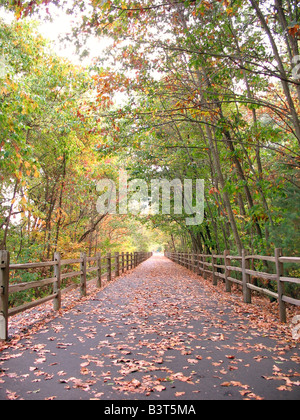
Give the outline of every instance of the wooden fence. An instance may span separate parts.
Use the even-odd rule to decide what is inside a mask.
[[[93,257],[87,257],[86,253],[81,253],[80,258],[63,260],[60,253],[55,253],[53,261],[21,264],[10,264],[10,257],[8,251],[0,251],[0,340],[8,340],[8,321],[9,317],[17,314],[47,302],[53,299],[53,304],[54,310],[58,311],[61,307],[62,295],[75,288],[80,287],[81,296],[86,296],[87,292],[87,286],[92,283],[96,283],[98,288],[102,288],[102,283],[105,277],[107,282],[111,281],[113,277],[118,277],[126,271],[136,267],[141,263],[151,257],[153,253],[141,252],[108,254],[103,258],[100,253]],[[9,308],[9,296],[18,292],[53,284],[53,290],[52,294],[17,307]],[[11,284],[10,279],[10,274],[19,270],[26,270],[46,268],[53,268],[53,276],[36,281],[15,284]],[[80,279],[80,283],[74,283],[62,290],[62,281],[65,279],[76,279]],[[77,266],[76,271],[64,272],[63,267],[72,267]],[[95,273],[95,277],[87,282],[87,277],[90,273]]]
[[[174,262],[179,264],[189,269],[206,278],[207,273],[212,276],[213,285],[217,285],[219,278],[225,283],[226,292],[231,292],[232,283],[242,285],[244,302],[251,303],[251,292],[254,291],[271,297],[278,300],[279,304],[279,314],[281,322],[286,323],[286,303],[300,306],[300,300],[295,299],[285,295],[285,283],[289,283],[300,284],[300,278],[288,277],[284,277],[284,263],[300,263],[300,257],[283,257],[281,249],[275,249],[275,256],[248,255],[244,249],[241,256],[231,256],[229,251],[224,251],[224,254],[220,255],[213,254],[209,255],[194,253],[166,252],[165,256]],[[250,269],[256,259],[264,262],[276,264],[275,265],[273,274]],[[277,292],[252,284],[251,280],[253,277],[260,279],[265,279],[274,281],[277,286]],[[240,279],[232,277],[234,272],[239,273]]]

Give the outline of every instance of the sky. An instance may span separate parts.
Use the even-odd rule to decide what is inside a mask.
[[[50,40],[52,43],[52,50],[59,56],[67,59],[75,65],[80,65],[86,67],[93,63],[93,58],[98,57],[103,58],[105,49],[114,43],[113,41],[107,37],[90,37],[87,43],[86,48],[90,51],[90,55],[81,60],[79,56],[76,52],[76,47],[72,42],[66,43],[59,40],[72,31],[72,24],[76,16],[66,14],[62,9],[58,9],[55,5],[51,4],[47,6],[52,17],[52,21],[35,16],[26,18],[27,20],[31,20],[39,23],[39,31],[44,38]],[[113,96],[113,101],[116,106],[120,106],[127,102],[127,94],[119,92]],[[14,13],[7,11],[0,7],[0,18],[7,22],[11,22],[14,18]],[[111,67],[112,62],[107,62],[107,67]],[[0,71],[1,69],[1,61],[2,57],[0,57]],[[45,11],[45,17],[47,16]],[[105,63],[103,66],[106,67]]]
[[[52,5],[52,9],[50,11],[53,21],[47,21],[37,17],[27,18],[25,19],[30,20],[39,21],[39,31],[43,37],[51,41],[53,49],[57,55],[64,57],[68,59],[75,64],[87,65],[91,63],[93,57],[97,56],[101,56],[105,48],[109,46],[113,42],[107,38],[98,39],[91,37],[87,44],[87,48],[91,51],[90,56],[81,61],[79,57],[76,53],[76,47],[71,43],[66,44],[59,41],[62,38],[67,34],[71,32],[72,26],[72,21],[74,20],[74,16],[68,15],[61,10]],[[4,21],[9,22],[14,19],[14,14],[6,11],[0,8],[0,17],[4,19]]]

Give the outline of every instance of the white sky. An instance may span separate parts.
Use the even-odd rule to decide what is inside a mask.
[[[53,18],[52,22],[43,20],[36,17],[30,18],[26,18],[32,20],[40,22],[39,31],[43,37],[51,41],[53,46],[52,47],[56,54],[57,54],[68,59],[75,64],[89,65],[93,57],[99,57],[103,53],[104,49],[110,45],[113,42],[107,38],[98,39],[90,37],[87,46],[91,53],[83,62],[80,61],[76,51],[75,47],[72,43],[68,43],[68,45],[59,42],[59,38],[71,32],[72,24],[74,20],[74,15],[70,16],[54,7],[53,8],[49,7],[51,10],[51,15]],[[1,7],[0,12],[0,17],[4,19],[7,23],[14,19],[14,14],[4,11]]]
[[[90,51],[90,55],[82,61],[76,53],[76,47],[72,42],[65,45],[65,42],[59,42],[60,38],[63,38],[66,34],[71,33],[72,23],[77,16],[72,15],[68,15],[61,10],[57,9],[54,5],[49,5],[49,9],[52,17],[52,22],[43,19],[36,16],[26,19],[40,22],[39,31],[44,38],[50,40],[52,43],[52,49],[57,55],[68,59],[75,65],[87,66],[90,65],[95,57],[101,57],[103,55],[104,49],[112,45],[113,41],[106,37],[100,38],[90,36],[87,43],[86,48]],[[127,94],[118,92],[113,99],[114,103],[119,106],[127,102]],[[14,18],[14,14],[6,11],[2,8],[0,8],[0,18],[4,19],[5,22],[11,22]],[[111,62],[106,65],[110,67]]]

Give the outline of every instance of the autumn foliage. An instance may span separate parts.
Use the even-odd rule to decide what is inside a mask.
[[[161,241],[171,249],[221,253],[226,249],[239,253],[244,247],[253,253],[272,255],[275,247],[282,247],[285,255],[299,255],[299,198],[300,90],[297,58],[299,54],[299,11],[294,2],[277,0],[261,3],[256,0],[218,1],[123,1],[119,0],[74,2],[73,7],[68,2],[42,1],[1,2],[8,8],[14,11],[18,20],[11,25],[1,24],[1,53],[5,55],[10,72],[1,79],[1,141],[2,203],[2,247],[13,249],[17,258],[48,257],[58,248],[72,254],[84,246],[88,249],[118,247],[122,241],[133,248],[141,238],[132,238],[139,221],[128,218],[99,218],[95,210],[97,180],[106,177],[116,178],[119,167],[128,170],[133,178],[205,179],[205,219],[203,225],[190,227],[184,224],[185,215],[153,216],[141,220],[143,226],[163,230]],[[85,49],[84,39],[90,36],[110,38],[112,43],[105,56],[95,58],[89,69],[79,68],[49,52],[45,42],[23,18],[38,13],[50,14],[55,5],[77,18],[73,33],[79,51]],[[297,268],[291,266],[289,270],[297,276]]]

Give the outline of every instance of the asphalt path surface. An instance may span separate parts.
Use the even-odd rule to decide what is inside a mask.
[[[153,257],[135,269],[112,282],[100,291],[95,291],[71,310],[67,310],[19,340],[13,340],[0,351],[0,400],[11,400],[77,400],[96,399],[109,401],[118,400],[177,400],[238,400],[242,399],[291,400],[300,399],[299,344],[291,339],[289,325],[283,325],[261,306],[244,304],[240,295],[232,295],[225,293],[222,286],[215,288],[210,282],[163,257]]]

